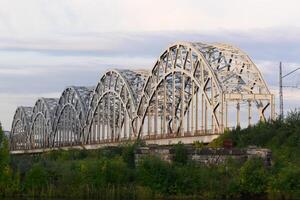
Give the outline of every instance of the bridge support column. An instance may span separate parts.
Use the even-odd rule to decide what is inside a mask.
[[[237,113],[237,117],[236,115],[237,121],[237,125],[236,123],[237,127],[240,127],[240,103],[241,102],[237,101],[237,107],[236,105]]]

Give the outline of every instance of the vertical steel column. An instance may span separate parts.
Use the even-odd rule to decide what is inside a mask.
[[[129,124],[129,127],[131,122],[128,121],[127,116],[126,108],[124,106],[123,110],[124,109],[123,111],[124,115],[124,126],[123,124],[124,128],[124,138],[128,139],[127,133],[128,129],[127,125]]]
[[[204,65],[202,59],[200,64],[201,70],[201,91],[202,89],[201,94],[202,94],[201,97],[201,111],[202,113],[201,118],[202,122],[201,126],[202,132],[204,132],[206,134],[207,127],[206,126],[207,122],[206,117],[205,101],[204,92],[205,92],[204,79]]]
[[[186,114],[187,118],[186,119],[187,129],[187,133],[190,134],[190,108],[191,107],[187,106],[187,110]]]
[[[94,112],[93,115],[92,121],[91,124],[92,122],[91,127],[91,131],[90,140],[91,144],[94,144],[95,140],[95,136],[96,126],[95,127],[96,121],[96,114],[98,113]]]
[[[184,131],[185,129],[184,124],[184,120],[185,104],[185,77],[183,72],[182,74],[181,90],[181,120],[180,118],[181,122],[181,136],[184,136]]]
[[[61,139],[61,143],[60,146],[63,146],[64,144],[64,138],[65,130],[65,126],[66,118],[65,120],[66,116],[65,118],[66,113],[65,115],[65,109],[62,115],[63,115],[63,127]]]
[[[64,139],[64,143],[63,141],[64,144],[62,145],[66,146],[67,139],[68,125],[68,109],[65,113],[65,124]]]
[[[275,105],[274,96],[275,95],[271,94],[271,100],[270,98],[271,108],[271,119],[274,120],[275,118]]]
[[[110,109],[111,109],[110,104],[110,94],[111,96],[110,92],[108,95],[107,93],[107,109],[106,107],[108,116],[107,119],[107,141],[109,141],[110,137],[110,136],[111,126],[110,128],[111,120],[110,122],[111,118],[111,114]]]
[[[147,113],[148,111],[148,118],[147,116],[148,123],[147,127],[148,126],[147,134],[150,138],[151,130],[152,132],[151,127],[151,118],[152,120],[151,115],[151,110],[149,107]]]
[[[224,131],[224,108],[225,96],[222,90],[221,99],[221,105],[220,105],[221,107],[219,115],[220,115],[219,117],[221,121],[219,133],[223,133]]]
[[[192,86],[191,99],[191,135],[194,135],[194,92],[195,94],[194,87],[194,81],[190,81],[192,82]]]
[[[111,141],[114,142],[115,138],[116,130],[116,115],[115,106],[116,108],[115,101],[115,94],[113,97],[113,104],[112,102],[113,108],[113,129]]]
[[[155,102],[156,100],[155,105],[155,112],[154,127],[155,131],[154,131],[155,133],[154,134],[156,139],[156,135],[158,134],[158,111],[159,107],[158,102],[158,92],[156,89],[155,94]]]
[[[66,145],[68,146],[69,145],[70,131],[70,119],[71,121],[70,116],[71,116],[70,109],[68,109],[68,113],[67,118],[68,118],[67,125],[67,131],[66,138],[67,136],[66,141]]]
[[[199,128],[198,127],[199,115],[198,117],[199,113],[199,106],[198,108],[199,104],[198,106],[199,102],[199,91],[198,93],[199,88],[197,88],[196,92],[195,96],[196,94],[196,128],[195,129],[197,134]]]
[[[117,133],[118,131],[117,135],[118,133],[117,139],[119,140],[121,138],[122,132],[122,111],[121,113],[122,109],[122,103],[120,99],[119,99],[118,103],[119,101],[118,112],[119,112],[118,115],[119,113],[118,118],[118,125],[119,123],[118,128],[118,130]]]
[[[208,119],[208,114],[207,105],[207,101],[205,98],[204,105],[204,119],[205,117],[204,124],[204,128],[206,135],[207,133]]]
[[[251,102],[249,99],[248,104],[248,126],[251,126],[251,121],[252,117],[251,112]]]
[[[228,127],[228,100],[225,99],[225,124],[226,128],[225,126],[226,130]]]
[[[133,126],[134,124],[131,122],[130,117],[131,115],[132,117],[133,115],[133,109],[131,105],[129,109],[129,110],[130,116],[129,116],[128,114],[128,121],[130,121],[129,127],[128,138],[131,139],[132,137],[132,135],[134,135],[133,131],[136,131],[138,127],[137,126],[137,122],[135,122],[135,126],[134,128]],[[127,108],[127,104],[130,103],[128,102],[132,100],[129,99],[128,98],[125,106],[125,110]],[[135,128],[135,130],[132,129]]]
[[[201,100],[201,120],[202,120],[201,124],[201,128],[202,132],[203,132],[207,131],[205,129],[205,110],[204,106],[205,108],[204,102],[205,104],[204,100],[205,101],[203,92],[202,91]]]
[[[43,142],[42,145],[43,148],[47,147],[46,146],[46,139],[45,126],[45,121],[44,119],[42,126]]]
[[[102,127],[101,139],[99,139],[99,143],[103,142],[105,139],[105,127],[106,129],[105,124],[105,119],[106,121],[105,114],[106,113],[105,110],[106,112],[105,107],[105,99],[104,97],[101,101],[100,99],[99,106],[101,106],[102,117],[101,121]]]
[[[236,106],[237,112],[237,125],[236,123],[237,127],[240,127],[240,103],[241,102],[237,101],[237,108]]]
[[[97,132],[96,143],[98,143],[100,139],[100,135],[101,129],[100,124],[101,126],[100,119],[101,121],[100,109],[100,105],[98,105],[96,111],[97,109]]]
[[[214,113],[215,115],[214,111],[215,105],[214,99],[215,101],[214,96],[214,85],[213,80],[210,81],[211,87],[211,114],[212,112],[211,119],[211,126],[212,134],[216,133],[215,132],[215,124]]]
[[[173,77],[172,84],[172,100],[173,98],[172,103],[172,134],[174,134],[176,129],[175,126],[176,128],[176,104],[175,106],[176,100],[175,86],[175,82],[176,76],[175,78],[175,73],[173,70],[173,74],[172,79]],[[175,62],[174,67],[175,69],[176,62],[175,60]]]
[[[38,147],[41,148],[41,142],[42,144],[41,140],[42,141],[41,126],[41,118],[39,115],[38,120],[38,132],[39,138]]]
[[[166,105],[167,98],[166,90],[167,90],[166,84],[167,84],[166,78],[165,76],[164,83],[164,93],[163,97],[164,99],[163,112],[163,116],[162,114],[163,120],[163,127],[162,125],[163,129],[162,134],[163,135],[167,134],[166,127],[166,115],[167,117],[166,112],[167,103]]]

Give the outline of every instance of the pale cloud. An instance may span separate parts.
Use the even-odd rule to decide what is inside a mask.
[[[105,56],[99,55],[100,56],[92,55],[65,55],[63,56],[59,55],[55,55],[33,52],[14,52],[10,51],[6,52],[0,51],[0,74],[11,73],[16,72],[16,74],[31,74],[46,73],[56,71],[72,70],[79,71],[99,70],[99,68],[106,67],[113,67],[111,66],[120,67],[128,66],[137,67],[144,67],[148,66],[151,67],[154,63],[156,58],[152,57],[124,56],[119,56],[109,55]]]
[[[29,68],[23,69],[25,68],[19,69],[3,68],[1,69],[0,67],[0,76],[12,75],[17,76],[35,75],[37,75],[44,71],[40,69],[31,68]]]
[[[24,1],[14,0],[0,0],[0,120],[3,124],[5,129],[9,129],[13,113],[18,105],[33,105],[37,97],[59,97],[61,91],[68,85],[95,85],[105,70],[113,68],[142,68],[151,69],[156,60],[167,46],[177,41],[224,42],[234,44],[249,54],[261,71],[272,92],[278,95],[278,65],[280,60],[284,62],[284,74],[300,65],[300,27],[299,0],[276,1],[272,0],[210,0],[189,0],[185,1],[175,0],[70,0],[28,0]],[[284,92],[287,110],[299,106],[299,90],[286,88]],[[300,84],[299,72],[285,80],[285,84]]]
[[[270,27],[293,27],[299,22],[300,18],[298,9],[299,1],[295,0],[278,1],[270,0],[226,0],[222,1],[216,0],[189,0],[185,1],[175,0],[167,0],[163,1],[157,0],[83,0],[53,0],[49,1],[43,0],[28,0],[24,1],[12,0],[2,0],[0,3],[0,19],[1,35],[9,36],[12,34],[19,38],[33,36],[60,34],[70,35],[70,33],[83,32],[120,32],[136,30],[143,31],[177,31],[234,30],[242,30],[247,31],[251,29],[256,29]]]

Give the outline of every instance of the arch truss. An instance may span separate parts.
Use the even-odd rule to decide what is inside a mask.
[[[32,113],[32,107],[18,107],[14,115],[11,131],[10,138],[10,149],[13,150],[26,149],[30,148],[29,143],[29,133],[31,122],[30,117],[31,119]]]
[[[66,147],[76,145],[109,144],[139,139],[163,144],[181,141],[191,143],[197,140],[209,142],[227,129],[239,126],[249,126],[256,122],[274,118],[274,99],[257,67],[245,53],[236,47],[226,44],[215,44],[179,42],[168,47],[160,56],[151,70],[108,70],[101,78],[95,87],[69,87],[64,90],[59,100],[53,99],[39,99],[33,109],[21,107],[17,109],[12,126],[11,139],[11,149],[42,148]]]
[[[30,140],[31,149],[32,148],[48,148],[51,146],[50,142],[51,136],[53,132],[52,130],[54,117],[54,113],[57,105],[58,99],[54,98],[41,98],[36,101],[36,102],[34,107],[33,107],[31,119]]]
[[[97,85],[92,98],[90,106],[90,110],[87,121],[88,126],[86,130],[87,134],[87,143],[106,143],[126,140],[130,140],[136,137],[136,124],[133,124],[133,119],[136,118],[136,108],[142,91],[145,78],[147,72],[143,71],[121,70],[108,70],[102,77]]]
[[[55,116],[54,128],[54,132],[52,143],[54,147],[67,146],[71,146],[75,145],[82,144],[82,140],[84,136],[83,134],[87,112],[88,112],[91,95],[93,91],[93,87],[79,87],[73,86],[65,89],[62,94],[58,102],[56,109]]]

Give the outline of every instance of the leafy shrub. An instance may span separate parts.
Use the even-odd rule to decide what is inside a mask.
[[[188,153],[186,148],[183,143],[179,143],[174,146],[174,151],[173,162],[177,163],[178,164],[186,164],[188,159]]]
[[[267,186],[268,181],[267,177],[267,173],[262,160],[257,158],[254,158],[247,160],[240,170],[239,180],[241,192],[247,195],[257,195],[265,193]]]
[[[280,197],[282,196],[288,199],[295,199],[299,197],[300,197],[300,170],[298,166],[294,166],[293,165],[285,167],[279,171],[279,173],[272,177],[269,188],[270,194],[271,196]]]
[[[31,193],[40,192],[43,190],[45,190],[47,187],[47,177],[48,179],[47,173],[44,167],[39,163],[35,164],[34,164],[27,174],[25,180],[24,187],[25,185],[25,190],[31,192]]]
[[[140,184],[143,186],[149,187],[151,189],[156,192],[164,194],[168,194],[172,193],[172,188],[174,185],[174,179],[175,177],[172,168],[172,166],[168,163],[159,159],[159,158],[151,156],[147,157],[145,157],[138,166],[137,169],[137,178]]]

